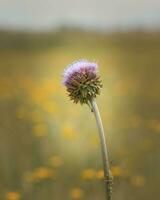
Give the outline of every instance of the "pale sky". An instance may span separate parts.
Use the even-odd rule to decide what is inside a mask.
[[[80,26],[88,28],[94,28],[107,30],[114,28],[138,27],[151,28],[160,28],[160,0],[57,0],[59,1],[51,0],[0,0],[0,28],[12,28],[38,30],[47,30],[58,27],[65,24]]]

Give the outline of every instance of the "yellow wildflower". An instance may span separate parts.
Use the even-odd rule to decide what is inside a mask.
[[[90,169],[85,169],[82,173],[82,178],[86,180],[90,180],[95,178],[96,177],[96,173],[94,169],[88,168]]]
[[[73,188],[70,192],[70,197],[73,199],[81,199],[84,195],[84,193],[82,189],[80,188]]]
[[[14,191],[10,192],[7,192],[6,196],[6,200],[20,200],[21,196],[19,192],[15,192]]]
[[[64,124],[63,131],[62,129],[64,137],[67,139],[71,140],[75,140],[77,137],[76,133],[75,135],[75,131],[73,127],[74,126],[72,126],[69,124],[65,125]]]
[[[47,129],[45,125],[46,124],[40,123],[38,124],[36,124],[33,129],[34,133],[37,137],[43,137],[46,133],[47,130],[45,129]]]
[[[93,137],[91,138],[91,142],[95,148],[96,147],[99,145],[99,140],[98,136]]]
[[[113,177],[118,177],[122,175],[122,168],[120,166],[116,165],[117,166],[112,166],[111,169],[111,173]]]
[[[36,171],[33,172],[27,172],[24,177],[26,181],[31,182],[37,182],[42,180],[51,179],[55,178],[55,171],[52,170],[48,168],[42,167],[40,167],[34,170]]]
[[[62,160],[60,156],[53,156],[50,158],[50,162],[52,166],[56,168],[61,166],[62,164]]]
[[[102,170],[98,170],[96,174],[96,177],[99,179],[103,179],[104,177],[104,171]]]
[[[39,167],[41,168],[37,168],[34,173],[35,177],[40,180],[43,179],[49,179],[54,177],[54,174],[52,170],[44,167]]]
[[[55,102],[51,101],[53,102],[49,101],[44,101],[46,102],[43,102],[41,106],[44,111],[52,114],[53,112],[54,114],[57,110],[57,104],[56,106]]]

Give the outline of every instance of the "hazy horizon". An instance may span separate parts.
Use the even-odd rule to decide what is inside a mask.
[[[53,30],[63,26],[77,27],[81,27],[85,29],[103,30],[126,29],[142,28],[143,29],[156,29],[160,27],[160,2],[157,0],[149,1],[143,0],[139,1],[133,0],[114,0],[111,2],[104,0],[89,0],[87,1],[83,0],[79,1],[73,0],[64,1],[66,0],[61,0],[54,2],[51,0],[33,0],[35,1],[27,0],[0,0],[0,29],[8,29],[40,31],[44,31]]]

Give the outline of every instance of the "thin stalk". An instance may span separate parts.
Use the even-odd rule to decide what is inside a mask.
[[[101,147],[103,161],[104,177],[105,188],[106,196],[106,200],[111,200],[112,198],[112,178],[110,174],[110,167],[108,155],[108,151],[106,141],[105,135],[101,118],[97,104],[94,98],[93,97],[90,101],[90,102],[92,109],[93,113],[94,113],[97,124],[100,139]]]

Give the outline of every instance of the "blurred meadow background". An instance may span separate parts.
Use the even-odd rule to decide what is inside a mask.
[[[1,0],[0,5],[0,124],[0,200],[104,200],[103,174],[99,139],[94,117],[87,106],[75,105],[70,101],[62,84],[62,74],[65,67],[73,61],[82,58],[95,61],[99,64],[99,70],[103,83],[102,93],[97,99],[105,129],[109,148],[112,175],[114,176],[113,195],[113,200],[143,200],[158,199],[160,195],[160,159],[159,155],[160,149],[160,34],[159,28],[160,16],[157,12],[160,4],[155,0],[149,4],[142,0],[141,4],[131,1],[121,0],[124,7],[120,9],[120,1],[111,3],[101,0],[101,5],[97,6],[98,1],[94,1],[91,7],[83,1],[81,3],[77,2],[78,6],[70,0],[67,5],[63,0],[56,4],[48,0],[46,2],[40,1],[29,2],[16,0],[12,2]],[[85,4],[87,9],[82,10]],[[107,3],[111,7],[107,9]]]

